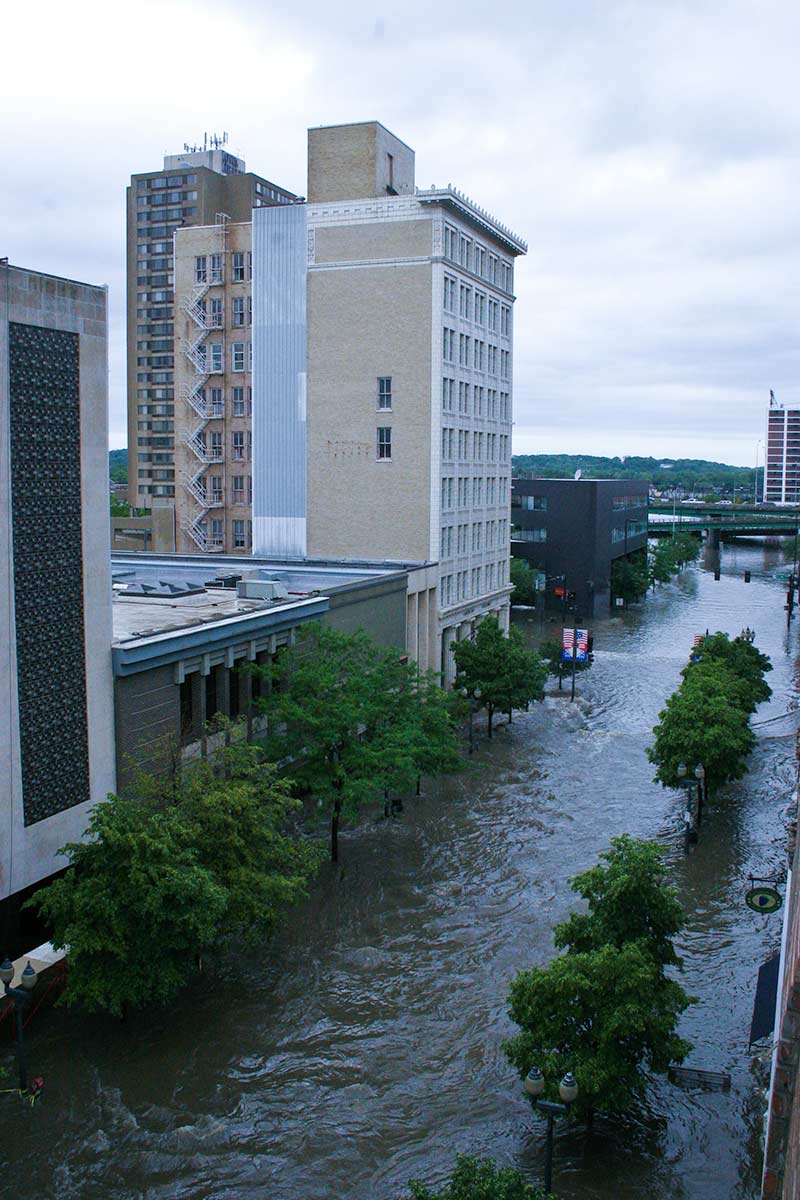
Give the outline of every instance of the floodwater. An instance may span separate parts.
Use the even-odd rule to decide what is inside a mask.
[[[552,954],[551,928],[574,903],[567,883],[623,831],[662,841],[689,919],[680,947],[685,959],[684,986],[701,1000],[685,1014],[681,1029],[696,1045],[686,1065],[731,1073],[729,1093],[683,1091],[661,1078],[649,1085],[645,1101],[623,1120],[557,1124],[553,1186],[562,1199],[750,1200],[758,1190],[758,1123],[762,1106],[747,1042],[758,966],[779,946],[780,917],[752,913],[743,903],[749,875],[779,876],[785,865],[785,822],[794,780],[794,736],[798,703],[797,618],[787,638],[779,550],[742,544],[723,550],[720,582],[700,564],[621,617],[595,623],[596,664],[579,678],[576,702],[555,696],[500,729],[490,745],[479,722],[479,748],[466,772],[408,802],[400,820],[368,822],[342,838],[340,868],[326,870],[279,939],[259,953],[224,957],[168,1011],[136,1015],[128,1024],[56,1010],[39,1019],[28,1037],[29,1070],[46,1076],[45,1096],[34,1109],[2,1096],[0,1171],[15,1193],[85,1200],[250,1200],[397,1200],[413,1176],[441,1183],[460,1151],[488,1155],[541,1181],[544,1125],[529,1110],[499,1045],[514,1030],[505,1010],[508,985],[517,971]],[[697,849],[684,856],[680,796],[654,785],[644,751],[663,701],[677,684],[695,633],[719,629],[735,634],[748,623],[773,662],[773,697],[755,716],[760,734],[748,776],[710,801]],[[12,1068],[11,1046],[2,1046],[0,1061]],[[519,618],[536,630],[534,614]]]

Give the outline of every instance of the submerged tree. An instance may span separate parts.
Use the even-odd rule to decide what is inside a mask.
[[[567,951],[545,966],[521,972],[510,987],[510,1013],[522,1031],[503,1046],[522,1077],[536,1064],[552,1085],[570,1070],[580,1085],[575,1108],[588,1114],[597,1108],[611,1112],[626,1108],[645,1085],[647,1072],[665,1072],[670,1063],[682,1061],[692,1047],[676,1033],[679,1017],[692,1000],[664,968],[681,966],[672,941],[686,919],[673,891],[666,884],[666,871],[656,845],[624,836],[615,840],[598,865],[571,880],[572,889],[588,902],[587,912],[573,913],[554,930],[555,945]]]
[[[492,736],[493,718],[496,711],[510,714],[515,709],[527,707],[530,703],[542,699],[548,669],[537,652],[528,649],[519,630],[512,628],[508,635],[504,634],[496,617],[485,617],[478,625],[473,637],[451,644],[457,670],[455,684],[456,690],[464,689],[470,697],[476,697],[479,708],[486,708],[488,719],[488,737]]]
[[[417,1181],[410,1183],[411,1192],[409,1200],[548,1200],[539,1188],[525,1182],[523,1177],[517,1169],[497,1167],[492,1161],[469,1156],[458,1156],[455,1169],[447,1182],[442,1188],[434,1190]]]
[[[295,646],[280,661],[277,685],[263,704],[270,717],[271,735],[266,743],[271,757],[282,764],[286,773],[329,814],[331,861],[338,860],[338,834],[343,817],[354,817],[363,804],[381,800],[386,791],[410,789],[421,773],[453,770],[459,763],[455,726],[447,699],[430,675],[420,674],[399,650],[379,646],[364,633],[346,634],[315,622],[304,628]]]

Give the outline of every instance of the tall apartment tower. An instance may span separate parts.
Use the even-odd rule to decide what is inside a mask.
[[[0,264],[0,558],[5,566],[0,580],[0,685],[4,702],[0,737],[0,932],[3,926],[4,902],[65,866],[58,848],[83,836],[90,808],[115,788],[110,566],[109,562],[107,289],[14,267],[2,260]]]
[[[254,207],[295,203],[295,195],[246,170],[245,162],[224,149],[225,137],[213,138],[202,147],[185,146],[182,154],[165,156],[162,170],[133,175],[127,193],[127,364],[129,496],[132,504],[143,508],[175,506],[175,321],[173,236],[180,227],[213,224],[224,215],[230,221],[250,221]]]
[[[800,408],[786,408],[775,400],[774,393],[770,391],[770,402],[767,414],[766,449],[763,491],[764,502],[800,504]]]
[[[525,242],[453,187],[416,190],[413,151],[377,122],[309,130],[307,203],[253,212],[253,551],[265,555],[325,556],[438,562],[438,585],[416,599],[408,618],[417,660],[452,677],[450,642],[469,635],[479,618],[490,612],[508,622],[514,259],[527,251]]]

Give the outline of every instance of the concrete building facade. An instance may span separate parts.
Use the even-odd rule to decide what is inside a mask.
[[[247,170],[245,162],[225,150],[224,139],[212,139],[213,146],[185,147],[183,154],[165,155],[163,169],[133,175],[127,193],[127,338],[128,466],[131,504],[141,508],[174,507],[178,486],[175,476],[175,324],[174,233],[183,226],[214,225],[222,213],[232,222],[249,221],[254,208],[295,202],[294,194]]]
[[[84,834],[89,808],[115,788],[115,776],[111,647],[111,582],[109,573],[107,290],[0,263],[0,555],[5,566],[0,589],[0,680],[5,710],[0,735],[0,901],[19,894],[64,866],[57,849]]]
[[[449,643],[470,634],[479,618],[493,612],[507,625],[509,600],[509,525],[513,351],[514,260],[527,248],[511,231],[451,186],[419,192],[414,185],[414,152],[376,122],[309,131],[309,203],[289,210],[253,213],[253,548],[258,553],[438,561],[435,585],[413,602],[408,624],[421,630],[418,652],[423,664],[453,677]]]
[[[527,561],[539,577],[544,602],[552,601],[555,588],[575,593],[576,611],[585,618],[607,612],[611,601],[611,571],[614,560],[647,547],[648,487],[646,481],[573,479],[515,478],[512,485],[511,513],[512,519],[511,547],[513,555]]]

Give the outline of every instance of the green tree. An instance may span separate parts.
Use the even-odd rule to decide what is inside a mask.
[[[93,1010],[104,1009],[121,1016],[127,1008],[170,1001],[196,969],[198,955],[217,940],[227,904],[227,894],[187,841],[183,815],[174,807],[162,812],[139,801],[113,797],[91,810],[86,842],[69,844],[59,851],[70,859],[70,870],[40,891],[29,901],[52,928],[51,940],[56,947],[69,947],[69,971],[63,1001]]]
[[[113,493],[110,493],[110,517],[127,517],[131,515],[131,511],[130,506],[127,502],[118,500]]]
[[[555,946],[577,952],[588,952],[609,944],[619,948],[628,943],[642,942],[658,964],[680,965],[672,940],[685,924],[685,913],[674,890],[666,885],[667,873],[662,855],[656,843],[633,838],[626,834],[612,840],[610,850],[603,853],[595,866],[571,880],[571,888],[587,902],[587,911],[573,914],[554,929]]]
[[[253,746],[230,746],[188,769],[153,776],[141,775],[127,796],[110,798],[91,811],[87,842],[69,844],[62,850],[72,865],[63,877],[37,892],[31,902],[52,926],[54,944],[70,948],[66,1002],[120,1014],[127,1008],[168,1001],[195,970],[202,952],[231,934],[253,939],[273,931],[286,909],[306,892],[307,881],[319,862],[320,848],[287,835],[286,823],[297,802]]]
[[[654,729],[654,744],[646,750],[648,758],[656,767],[655,777],[663,786],[673,788],[680,786],[678,764],[703,764],[709,790],[741,777],[746,771],[746,759],[755,744],[755,737],[749,725],[750,691],[747,685],[721,662],[709,661],[687,673],[681,687],[668,698],[666,706],[659,714],[659,723]]]
[[[665,976],[662,967],[640,942],[627,942],[620,947],[609,944],[584,953],[570,952],[556,958],[545,968],[535,967],[520,973],[510,987],[510,1014],[522,1031],[503,1045],[507,1056],[523,1078],[534,1064],[539,1066],[553,1090],[566,1071],[573,1072],[580,1088],[574,1109],[589,1115],[596,1109],[613,1113],[626,1109],[645,1086],[647,1072],[665,1072],[672,1062],[682,1062],[692,1047],[675,1033],[679,1017],[691,1000],[677,982]]]
[[[270,717],[271,734],[267,741],[270,757],[284,764],[287,774],[329,814],[331,861],[338,861],[338,836],[342,818],[354,818],[362,805],[382,799],[389,790],[407,790],[423,771],[452,769],[456,763],[456,727],[444,697],[431,676],[421,675],[396,649],[380,647],[364,633],[345,634],[315,622],[305,627],[294,647],[280,660],[277,685],[263,705]]]
[[[763,677],[773,669],[769,657],[758,650],[756,646],[740,636],[731,639],[727,633],[717,632],[702,638],[692,653],[699,661],[689,663],[682,673],[684,679],[699,669],[704,669],[711,661],[724,665],[745,685],[748,711],[754,712],[758,704],[769,699],[773,693]]]
[[[611,570],[611,590],[614,597],[622,598],[626,604],[639,600],[647,591],[649,584],[649,579],[646,550],[642,550],[613,560]]]
[[[520,1172],[512,1168],[499,1168],[490,1160],[483,1160],[469,1156],[458,1156],[456,1167],[446,1184],[441,1189],[433,1190],[414,1180],[410,1185],[411,1191],[410,1200],[548,1200],[540,1189],[526,1182]]]
[[[496,617],[485,617],[479,623],[473,637],[451,645],[457,669],[455,684],[456,689],[465,689],[470,696],[476,696],[479,691],[478,707],[486,709],[488,718],[488,737],[492,736],[493,718],[496,711],[510,714],[514,708],[526,707],[529,703],[543,698],[547,668],[538,654],[526,647],[523,634],[512,627],[508,635],[504,634]]]
[[[543,641],[539,644],[537,649],[540,656],[546,664],[549,674],[559,677],[572,672],[572,665],[569,661],[565,663],[562,656],[562,643],[557,637]],[[591,664],[588,660],[584,662],[576,661],[575,666],[576,673],[590,669]]]
[[[522,605],[533,606],[536,602],[536,574],[526,560],[518,557],[512,557],[510,563],[510,581],[514,586],[514,590],[511,595],[511,605]]]
[[[692,1047],[675,1033],[680,1015],[693,1000],[665,971],[666,966],[681,968],[672,940],[682,927],[686,918],[673,890],[667,886],[664,863],[656,844],[624,836],[614,839],[597,865],[571,880],[571,888],[587,902],[587,911],[573,914],[554,929],[555,945],[567,951],[548,965],[520,972],[510,990],[510,1012],[522,1032],[505,1044],[506,1054],[523,1077],[536,1064],[554,1089],[566,1071],[572,1071],[580,1085],[576,1108],[590,1115],[597,1107],[609,1112],[624,1110],[644,1086],[647,1071],[662,1072],[686,1056]]]

